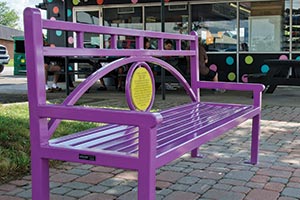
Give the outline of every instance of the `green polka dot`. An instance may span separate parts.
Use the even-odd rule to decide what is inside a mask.
[[[245,63],[248,64],[252,64],[253,62],[253,57],[249,55],[250,56],[246,56],[245,59]]]
[[[48,3],[52,3],[54,1],[52,0],[48,0]]]
[[[79,4],[79,0],[73,0],[72,3],[73,1],[73,5],[78,5]]]
[[[232,72],[228,74],[228,80],[233,81],[236,79],[236,74],[233,72]]]

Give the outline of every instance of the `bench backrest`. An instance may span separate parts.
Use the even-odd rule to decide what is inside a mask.
[[[74,105],[79,98],[95,83],[102,77],[111,71],[121,66],[133,63],[155,63],[168,71],[175,76],[190,96],[192,101],[199,101],[199,96],[198,89],[194,87],[199,80],[198,57],[198,36],[194,31],[189,35],[165,33],[159,32],[137,30],[111,27],[74,23],[70,22],[47,20],[42,19],[39,9],[29,8],[25,8],[24,13],[25,45],[27,65],[28,89],[29,105],[32,110],[39,105],[46,105],[46,93],[44,85],[45,81],[44,70],[44,56],[58,56],[62,57],[69,56],[112,56],[121,58],[113,62],[98,70],[91,75],[76,88],[65,100],[62,105]],[[73,47],[43,47],[43,29],[50,30],[59,30],[74,34],[75,44]],[[191,84],[171,65],[161,58],[170,56],[185,56],[189,58]],[[84,48],[84,37],[86,33],[98,34],[103,37],[110,36],[111,40],[110,48]],[[117,39],[121,36],[132,37],[135,41],[135,48],[131,49],[117,49]],[[144,38],[156,39],[158,43],[157,49],[144,49]],[[164,50],[164,42],[168,39],[172,40],[176,42],[176,50]],[[189,43],[189,47],[186,51],[181,48],[181,42]]]

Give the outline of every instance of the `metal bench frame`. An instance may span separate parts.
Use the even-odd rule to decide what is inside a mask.
[[[235,127],[248,119],[253,119],[252,132],[251,155],[250,163],[254,164],[258,163],[258,155],[261,109],[261,98],[264,87],[259,84],[218,83],[199,81],[198,52],[198,39],[197,34],[193,32],[189,35],[164,33],[80,24],[58,21],[42,20],[38,9],[26,8],[24,12],[25,26],[25,42],[28,71],[28,95],[29,99],[31,154],[32,180],[32,200],[49,200],[49,160],[51,159],[105,166],[135,170],[138,171],[138,200],[155,200],[156,169],[164,165],[188,152],[194,157],[198,156],[198,150],[199,146]],[[154,63],[164,68],[177,78],[191,98],[190,103],[154,113],[131,110],[126,110],[84,107],[75,105],[76,101],[100,78],[120,66],[131,63],[146,63],[144,62]],[[93,73],[67,96],[64,102],[60,104],[47,104],[46,99],[46,92],[44,86],[45,81],[43,63],[44,56],[99,56],[97,55],[123,57],[109,64]],[[253,105],[248,105],[200,102],[199,88],[221,88],[229,90],[253,91]],[[77,47],[43,47],[42,34],[42,29],[62,30],[76,33]],[[64,137],[53,139],[51,137],[61,120],[74,120],[92,122],[106,123],[107,125],[68,135]],[[191,86],[179,72],[166,62],[160,59],[161,56],[189,56],[191,69]],[[111,49],[88,49],[83,46],[84,32],[111,35]],[[136,38],[136,49],[117,49],[116,42],[118,35],[124,35]],[[158,38],[158,49],[147,50],[143,48],[144,37]],[[163,42],[167,39],[176,40],[176,50],[163,50]],[[189,41],[190,45],[190,50],[181,50],[181,40]]]

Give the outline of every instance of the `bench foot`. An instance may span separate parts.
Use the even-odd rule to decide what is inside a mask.
[[[259,142],[260,124],[261,114],[254,116],[252,120],[252,135],[251,152],[251,158],[249,162],[251,164],[257,164],[258,162],[259,143]]]
[[[271,93],[272,94],[275,90],[277,87],[277,85],[272,84],[270,85],[269,86],[265,92],[266,93]]]
[[[155,177],[156,173],[155,169],[153,170],[142,170],[138,171],[138,200],[154,200],[156,196],[156,179]]]
[[[248,160],[248,161],[243,162],[246,164],[256,165],[257,163],[258,162],[253,162]]]
[[[192,158],[204,158],[206,156],[203,154],[198,153],[197,155],[191,155]]]
[[[32,200],[48,200],[50,199],[49,182],[49,163],[47,159],[38,158],[31,156],[35,159],[32,159],[31,167],[32,179]]]
[[[191,157],[194,158],[204,158],[205,157],[204,154],[199,153],[198,147],[197,149],[192,150],[191,153]]]

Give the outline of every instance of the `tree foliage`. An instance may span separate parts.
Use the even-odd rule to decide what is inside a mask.
[[[0,2],[0,24],[6,26],[13,28],[16,28],[18,24],[19,17],[14,9],[10,9],[6,2]]]

